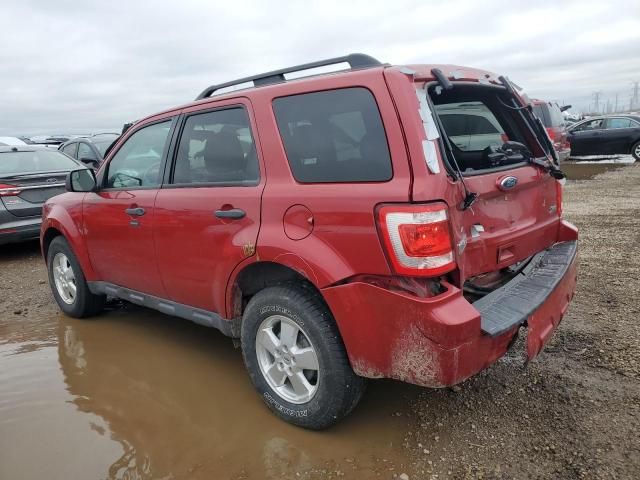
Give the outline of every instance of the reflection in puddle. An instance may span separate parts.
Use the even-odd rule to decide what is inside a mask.
[[[50,319],[43,331],[53,328],[55,347],[26,350],[19,344],[5,344],[0,351],[0,450],[0,478],[141,478],[289,478],[310,470],[339,469],[357,479],[406,464],[402,446],[406,415],[399,415],[422,390],[395,382],[374,382],[357,412],[333,429],[323,432],[304,431],[280,421],[267,410],[249,382],[240,353],[227,338],[217,332],[137,307],[128,307],[91,320],[75,320],[60,316]],[[14,420],[10,429],[4,433],[7,422]],[[379,459],[385,457],[386,464],[378,466]],[[35,449],[32,438],[40,438]],[[20,381],[31,386],[21,389]],[[29,343],[38,342],[36,334]]]

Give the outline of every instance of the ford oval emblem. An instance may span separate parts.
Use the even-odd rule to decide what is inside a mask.
[[[509,190],[513,188],[517,185],[518,181],[518,179],[514,176],[508,176],[499,180],[499,188],[504,191]]]

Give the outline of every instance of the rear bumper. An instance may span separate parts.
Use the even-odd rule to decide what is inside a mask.
[[[0,223],[0,245],[1,245],[35,239],[39,238],[41,225],[42,222],[40,217],[35,218],[13,220],[9,222]]]
[[[529,297],[536,299],[536,303],[521,301],[522,309],[504,316],[510,320],[491,333],[483,330],[483,321],[489,314],[466,300],[459,289],[452,285],[446,285],[447,291],[435,297],[425,299],[387,290],[367,283],[356,282],[324,289],[323,294],[337,320],[352,366],[358,375],[374,378],[392,378],[429,387],[442,387],[459,383],[492,364],[506,353],[521,325],[526,324],[528,329],[527,342],[528,355],[531,360],[541,351],[564,315],[575,292],[577,269],[576,249],[568,248],[569,243],[574,245],[577,235],[570,225],[563,223],[564,230],[560,236],[563,241],[541,254],[551,262],[552,258],[545,255],[555,251],[555,259],[564,265],[552,281],[542,282],[535,294],[531,289]],[[524,290],[516,290],[511,281],[497,291],[521,296]],[[534,289],[541,277],[533,275],[534,280],[525,287]],[[519,305],[508,295],[512,305]],[[562,261],[557,255],[566,254]],[[493,306],[501,305],[499,299]]]

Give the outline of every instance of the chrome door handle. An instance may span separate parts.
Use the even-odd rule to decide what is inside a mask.
[[[125,209],[125,213],[132,216],[141,216],[145,214],[145,209],[140,207],[136,207],[134,208],[129,208]]]
[[[240,219],[245,217],[246,213],[244,210],[235,208],[234,209],[224,210],[215,210],[215,216],[219,218]]]

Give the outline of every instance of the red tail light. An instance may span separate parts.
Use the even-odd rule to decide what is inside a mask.
[[[20,188],[15,186],[16,185],[4,184],[0,184],[0,197],[5,196],[15,196],[20,194],[21,193],[21,189]]]
[[[553,128],[549,127],[547,127],[546,130],[550,139],[553,141],[555,141],[555,132]]]
[[[384,242],[393,267],[396,273],[414,276],[437,276],[452,270],[456,267],[453,253],[446,205],[441,202],[427,205],[388,205],[380,207],[378,211],[378,219]]]

